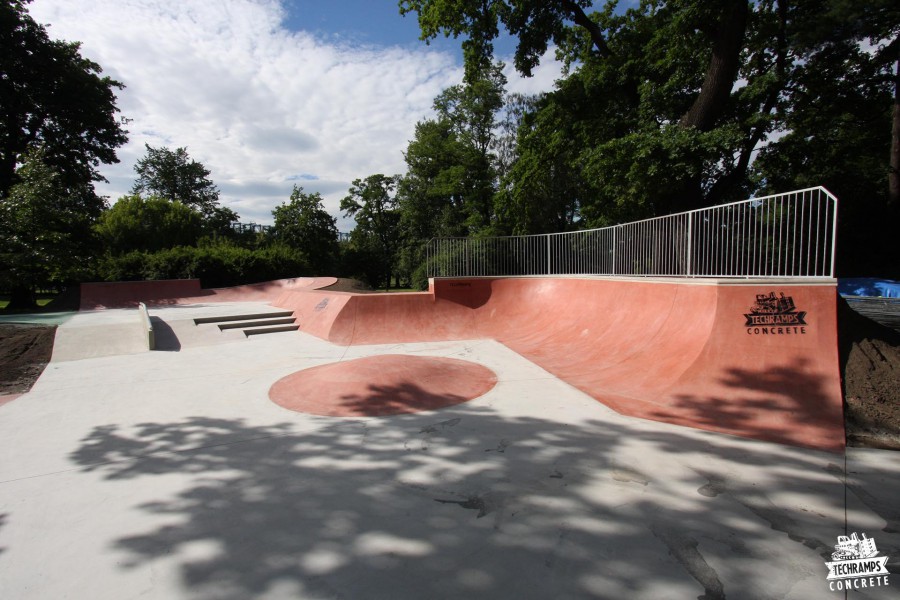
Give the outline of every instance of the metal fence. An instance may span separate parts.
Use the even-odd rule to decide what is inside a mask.
[[[766,278],[771,277],[820,278],[834,276],[837,199],[822,186],[763,197],[609,227],[568,233],[482,238],[443,238],[430,240],[426,251],[429,277],[445,277],[587,274],[621,276],[644,276]]]

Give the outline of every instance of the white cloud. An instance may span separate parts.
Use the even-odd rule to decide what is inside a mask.
[[[416,122],[430,115],[433,98],[443,89],[461,81],[462,70],[456,56],[423,46],[419,49],[364,47],[330,43],[305,32],[290,32],[281,26],[284,13],[280,1],[268,0],[35,0],[28,9],[36,21],[50,25],[51,38],[82,41],[82,54],[100,64],[106,74],[126,84],[117,102],[128,124],[130,142],[118,151],[121,163],[101,169],[111,183],[98,186],[98,192],[115,199],[129,191],[134,178],[133,167],[147,143],[153,146],[186,147],[191,157],[203,163],[222,192],[221,201],[236,210],[244,221],[271,223],[271,209],[287,199],[295,182],[323,194],[327,211],[340,218],[338,204],[353,179],[376,173],[403,173],[403,154]],[[510,91],[534,91],[550,88],[559,68],[551,64],[540,66],[534,79],[525,81],[510,75]],[[339,227],[347,231],[353,224],[341,218]]]

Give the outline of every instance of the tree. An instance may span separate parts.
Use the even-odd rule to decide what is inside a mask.
[[[321,275],[329,274],[336,265],[336,259],[338,252],[338,232],[335,219],[325,210],[319,193],[305,193],[303,188],[295,185],[288,203],[283,203],[273,210],[276,237],[279,241],[299,250],[307,256],[311,267],[315,272]]]
[[[547,109],[555,112],[554,120],[565,125],[582,145],[568,147],[572,169],[602,193],[596,202],[601,206],[638,202],[655,214],[693,208],[735,196],[746,172],[746,165],[733,157],[743,155],[740,141],[753,122],[765,132],[764,110],[757,97],[739,97],[734,88],[738,77],[773,75],[783,54],[773,41],[764,48],[750,48],[746,41],[762,42],[763,36],[751,36],[757,27],[769,30],[777,12],[770,2],[761,2],[757,11],[750,11],[747,0],[725,0],[713,3],[696,0],[646,1],[636,8],[617,15],[615,2],[609,2],[602,12],[586,13],[594,3],[588,0],[461,1],[439,0],[403,0],[400,12],[418,12],[423,38],[430,39],[439,34],[469,36],[463,44],[468,74],[492,60],[493,44],[502,26],[519,39],[514,60],[517,70],[529,76],[552,42],[560,55],[575,72],[546,102]],[[637,176],[648,171],[675,175],[652,190],[634,183]],[[749,56],[757,60],[752,74],[745,69]]]
[[[498,183],[497,159],[494,152],[496,117],[503,105],[505,80],[500,65],[494,65],[489,71],[462,85],[453,86],[443,91],[434,101],[436,118],[420,122],[416,126],[414,139],[409,143],[405,156],[408,172],[400,183],[400,200],[403,216],[403,227],[412,239],[421,241],[436,236],[457,236],[489,230],[494,223],[493,197]]]
[[[514,62],[521,73],[529,75],[552,43],[570,72],[521,119],[515,157],[494,204],[501,226],[523,233],[597,226],[738,200],[758,191],[782,191],[787,187],[826,184],[842,198],[839,239],[861,248],[873,237],[890,240],[878,227],[900,220],[900,7],[889,0],[808,0],[804,2],[728,0],[646,0],[624,12],[608,1],[602,10],[588,13],[594,2],[580,0],[402,0],[401,13],[417,12],[423,39],[441,35],[464,35],[467,78],[492,60],[493,42],[504,28],[519,39]],[[893,247],[872,248],[881,260],[864,260],[862,253],[842,245],[842,273],[900,263]]]
[[[791,71],[790,82],[780,109],[780,137],[760,150],[752,171],[764,192],[823,185],[839,197],[837,270],[839,274],[900,277],[900,252],[894,239],[900,216],[900,206],[894,194],[899,129],[897,68],[900,27],[900,7],[877,0],[865,3],[848,3],[840,0],[817,4],[816,19],[809,19],[809,25],[795,32],[792,51],[799,57]]]
[[[216,185],[209,179],[210,171],[201,163],[190,158],[185,147],[171,150],[165,147],[155,148],[145,143],[146,156],[138,160],[134,168],[138,177],[132,189],[133,194],[157,196],[172,201],[178,201],[198,211],[203,216],[205,228],[211,233],[225,233],[230,231],[230,225],[240,218],[234,211],[219,204],[219,191]]]
[[[109,210],[103,213],[95,226],[95,230],[107,251],[113,254],[122,254],[133,251],[148,251],[153,252],[179,246],[194,246],[202,234],[202,221],[200,213],[178,201],[171,201],[155,196],[142,197],[137,194],[120,198]]]
[[[44,162],[44,152],[36,148],[24,156],[15,178],[17,182],[9,191],[8,195],[0,204],[0,285],[13,291],[8,308],[35,308],[35,290],[57,284],[63,284],[80,280],[83,266],[91,252],[89,229],[91,219],[81,209],[80,201],[72,196],[62,181],[63,177]]]
[[[351,243],[356,249],[369,255],[379,276],[374,283],[384,285],[385,291],[389,289],[401,242],[399,231],[400,214],[395,192],[400,176],[386,176],[382,174],[375,174],[362,179],[353,180],[348,196],[341,200],[340,209],[348,216],[354,217],[357,225],[351,233]]]
[[[91,182],[106,180],[99,174],[98,165],[119,162],[114,151],[128,139],[117,118],[116,91],[123,88],[122,84],[108,77],[101,77],[102,70],[99,65],[80,56],[78,43],[51,40],[44,27],[36,23],[26,11],[27,0],[8,0],[0,5],[0,147],[0,202],[7,197],[17,181],[17,166],[20,157],[33,147],[42,147],[42,162],[56,173],[56,181],[70,200],[79,202],[86,215],[97,216],[104,206],[104,200],[95,194]]]

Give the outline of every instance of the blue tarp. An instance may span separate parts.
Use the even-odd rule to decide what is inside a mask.
[[[838,280],[838,291],[843,296],[858,296],[875,297],[900,298],[900,282],[889,280],[873,278],[847,278]]]

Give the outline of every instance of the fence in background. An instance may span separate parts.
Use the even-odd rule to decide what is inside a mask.
[[[818,278],[834,276],[837,199],[822,186],[758,198],[598,229],[565,233],[484,238],[441,238],[431,240],[426,248],[429,277],[448,277],[585,274],[619,276],[639,276],[768,278],[775,277]]]

